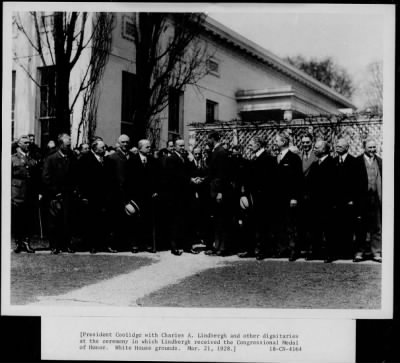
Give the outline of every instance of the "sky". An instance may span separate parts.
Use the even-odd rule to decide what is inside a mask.
[[[207,12],[209,16],[277,55],[281,57],[302,55],[308,58],[312,57],[321,58],[331,55],[337,63],[346,69],[353,79],[355,86],[360,89],[365,78],[366,67],[372,62],[384,60],[385,26],[385,16],[380,9],[372,7],[351,7],[341,6],[342,10],[317,7],[313,8],[303,8],[298,5],[290,7],[277,8],[263,4],[258,4],[257,7],[236,9],[217,9]],[[364,102],[363,92],[358,91],[354,94],[353,101],[358,107]]]

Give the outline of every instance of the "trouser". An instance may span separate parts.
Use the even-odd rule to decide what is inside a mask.
[[[381,235],[382,223],[382,217],[381,204],[377,192],[369,191],[364,209],[360,221],[358,221],[356,237],[356,252],[366,254],[381,255],[382,243]]]
[[[71,242],[72,235],[71,231],[72,203],[72,199],[70,195],[66,195],[60,200],[50,200],[49,219],[49,240],[51,249],[64,249],[70,246]]]
[[[12,235],[16,241],[21,241],[30,237],[32,232],[32,218],[33,220],[32,205],[29,203],[24,203],[16,204],[12,203],[12,212],[11,227],[11,231]]]
[[[94,204],[94,206],[89,199],[89,203],[86,209],[86,223],[84,223],[84,235],[85,241],[87,245],[90,249],[100,250],[110,246],[110,240],[109,219],[106,207]]]
[[[231,241],[231,237],[230,233],[232,228],[233,214],[232,206],[229,199],[228,201],[226,196],[226,199],[218,203],[215,200],[213,203],[213,214],[214,236],[214,249],[221,252],[228,251],[232,249]]]
[[[153,228],[157,228],[154,224],[155,218],[153,209],[152,204],[153,202],[150,198],[149,200],[138,202],[140,207],[140,216],[133,221],[133,226],[132,230],[133,236],[133,246],[140,248],[145,248],[153,246]]]
[[[134,247],[133,229],[132,227],[135,223],[136,216],[128,216],[125,211],[125,205],[121,202],[115,202],[110,208],[110,228],[109,228],[112,242],[114,247],[121,250],[131,249],[133,245]]]
[[[331,210],[324,208],[324,206],[315,205],[312,209],[313,213],[309,217],[312,222],[311,236],[310,241],[307,247],[308,252],[312,254],[316,258],[323,258],[334,255],[334,239],[332,227],[332,219]]]
[[[290,207],[288,199],[283,201],[279,202],[273,210],[274,214],[272,218],[273,233],[274,237],[273,247],[274,253],[279,255],[283,255],[294,252],[298,252],[296,244],[297,234],[298,212],[297,207]]]
[[[342,203],[337,205],[333,212],[332,228],[334,235],[330,245],[329,246],[329,251],[331,254],[331,256],[348,259],[353,257],[355,248],[354,244],[355,222],[355,216],[354,205],[349,205],[346,203]]]
[[[304,195],[299,206],[298,221],[298,248],[300,251],[311,252],[308,249],[312,243],[312,237],[313,225],[316,221],[310,217],[314,214],[310,200],[308,195]],[[316,217],[318,218],[318,214]]]

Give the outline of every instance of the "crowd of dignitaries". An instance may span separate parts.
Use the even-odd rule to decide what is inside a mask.
[[[193,246],[203,245],[207,255],[225,256],[237,253],[240,258],[288,258],[290,262],[304,256],[307,260],[322,260],[327,263],[340,259],[352,259],[355,263],[369,258],[381,263],[381,231],[382,161],[376,154],[376,142],[370,138],[364,141],[364,153],[356,158],[349,154],[349,144],[346,138],[337,138],[334,158],[329,143],[305,133],[301,139],[301,150],[292,150],[290,133],[283,131],[277,133],[272,148],[268,151],[262,138],[254,137],[249,143],[251,158],[243,158],[241,146],[235,145],[231,150],[221,142],[218,132],[210,132],[205,149],[196,146],[190,151],[186,151],[184,139],[169,141],[166,148],[154,152],[148,140],[141,140],[133,148],[127,135],[120,135],[116,148],[108,148],[100,137],[80,147],[78,155],[71,150],[70,135],[62,134],[44,155],[35,144],[33,135],[19,137],[12,158],[12,231],[16,246],[15,252],[34,253],[29,240],[38,221],[41,235],[44,229],[50,244],[51,253],[74,252],[73,236],[79,234],[89,252],[145,251],[153,253],[161,249],[169,249],[173,255],[180,256],[183,252],[195,254],[200,252]]]

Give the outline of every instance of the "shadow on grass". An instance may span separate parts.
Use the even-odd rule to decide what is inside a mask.
[[[78,255],[62,254],[58,255],[38,254],[18,254],[12,253],[11,258],[11,305],[21,305],[37,301],[37,297],[44,296],[59,295],[75,289],[123,274],[127,273],[153,263],[152,259],[144,257],[128,256],[86,255]]]
[[[207,270],[189,277],[174,285],[166,287],[139,300],[138,305],[145,306],[231,308],[273,308],[283,309],[287,308],[339,309],[379,309],[381,297],[381,265],[337,264],[309,263],[289,263],[285,261],[240,261],[242,262],[227,263],[223,266]]]

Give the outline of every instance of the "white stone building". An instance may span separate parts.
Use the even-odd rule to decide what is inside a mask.
[[[160,134],[160,147],[164,146],[169,137],[179,134],[188,139],[188,125],[197,122],[229,121],[236,119],[259,121],[290,119],[312,114],[337,113],[340,108],[355,108],[350,101],[336,92],[290,65],[275,55],[210,18],[207,18],[201,38],[215,51],[213,59],[209,64],[211,72],[198,82],[198,87],[187,86],[183,92],[172,97],[169,108],[160,116],[162,128]],[[111,53],[98,89],[99,101],[98,105],[96,135],[102,136],[107,144],[113,145],[120,134],[129,131],[130,122],[126,115],[130,115],[129,108],[133,106],[129,98],[136,71],[132,35],[129,33],[131,18],[129,13],[116,13]],[[51,107],[52,79],[43,67],[40,58],[35,54],[23,35],[13,30],[13,98],[12,113],[14,138],[25,133],[36,133],[38,143],[43,143],[47,136],[46,124],[52,121]],[[73,70],[71,81],[71,99],[88,64],[90,46],[82,55]],[[78,100],[71,118],[74,145],[78,144],[77,135],[77,126],[80,120],[81,104]],[[33,74],[38,74],[39,85],[36,85],[22,68],[21,64]],[[27,14],[19,13],[21,17],[27,21]],[[34,30],[33,25],[27,23],[27,29]],[[89,20],[87,27],[93,26]]]

